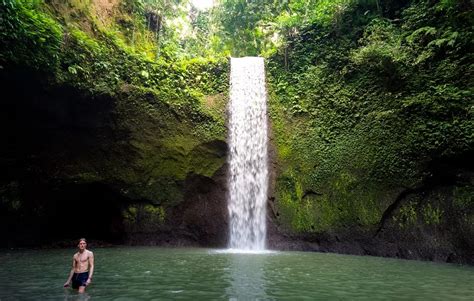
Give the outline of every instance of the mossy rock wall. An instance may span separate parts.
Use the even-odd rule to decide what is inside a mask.
[[[289,38],[284,50],[272,56],[267,62],[270,116],[273,130],[272,142],[276,149],[273,162],[276,169],[275,190],[270,202],[274,221],[287,237],[299,237],[308,242],[307,249],[449,261],[474,262],[473,228],[473,166],[470,159],[473,153],[472,79],[465,76],[472,73],[472,57],[472,5],[465,1],[448,4],[429,1],[406,1],[392,10],[387,2],[387,14],[374,12],[362,4],[349,6],[332,26],[313,24],[298,26],[298,33]],[[460,190],[465,201],[459,206]]]

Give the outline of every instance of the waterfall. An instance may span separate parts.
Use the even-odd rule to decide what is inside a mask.
[[[229,162],[230,166],[228,207],[230,219],[230,248],[244,250],[264,250],[266,237],[266,206],[268,183],[267,134],[267,117],[264,62],[263,58],[255,57],[247,57],[243,58],[231,58],[229,121],[229,141],[230,151]]]

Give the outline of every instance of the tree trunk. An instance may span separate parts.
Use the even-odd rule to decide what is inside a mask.
[[[160,43],[160,35],[162,27],[163,18],[161,15],[157,15],[157,25],[155,34],[156,36],[156,43],[157,47],[156,54],[156,59],[158,59],[160,55],[160,48],[161,50]]]

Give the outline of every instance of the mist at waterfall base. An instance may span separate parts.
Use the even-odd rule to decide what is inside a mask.
[[[264,60],[258,57],[246,57],[242,58],[231,58],[230,92],[229,111],[229,144],[230,152],[228,161],[230,168],[228,183],[229,189],[228,207],[230,220],[229,239],[229,252],[259,253],[265,251],[266,229],[266,207],[268,183],[267,128],[267,106],[265,85]]]

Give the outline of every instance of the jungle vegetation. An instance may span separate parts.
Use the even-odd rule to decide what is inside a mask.
[[[114,93],[128,85],[151,91],[182,114],[198,123],[204,120],[207,125],[202,128],[201,137],[225,137],[222,112],[206,111],[201,106],[203,95],[227,94],[228,85],[228,56],[258,56],[266,57],[271,121],[278,165],[275,210],[282,225],[296,232],[319,232],[354,226],[372,230],[382,225],[388,217],[400,227],[446,223],[448,198],[462,228],[474,230],[474,208],[472,183],[455,177],[473,168],[466,163],[473,153],[474,134],[473,113],[473,53],[474,2],[466,0],[218,0],[213,7],[202,10],[185,0],[139,0],[107,1],[79,0],[0,0],[0,69],[23,68],[44,74],[51,84],[74,86],[91,94]],[[401,194],[443,184],[443,180],[453,184],[450,194],[429,201],[418,198],[403,203],[395,201]]]

